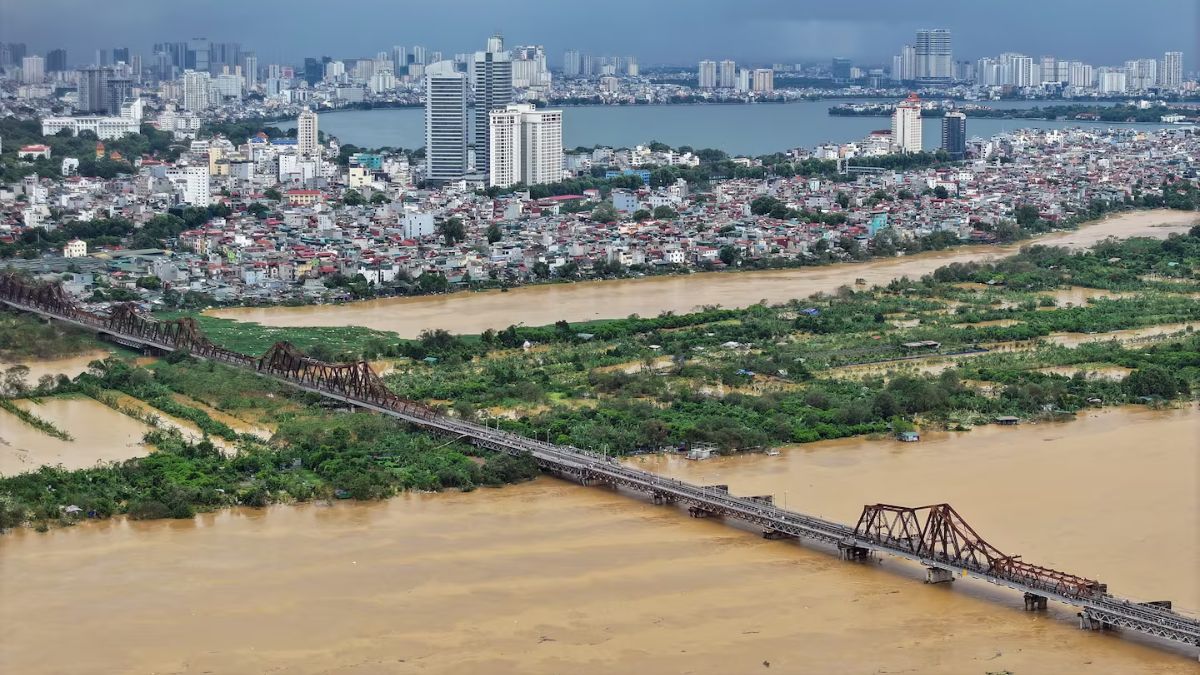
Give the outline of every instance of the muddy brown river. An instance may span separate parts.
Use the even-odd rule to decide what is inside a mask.
[[[23,530],[0,536],[0,673],[202,673],[948,673],[1198,673],[1195,648],[1078,630],[1070,610],[1059,605],[1042,614],[1022,612],[1020,595],[967,579],[948,587],[923,585],[919,568],[892,559],[870,564],[845,563],[824,550],[783,542],[608,491],[544,477],[530,483],[469,493],[412,494],[381,502],[227,510],[185,521],[91,523],[43,534]],[[1171,598],[1185,612],[1200,609],[1196,562],[1200,552],[1200,410],[1159,411],[1131,408],[1094,412],[1073,423],[981,428],[967,434],[929,434],[916,445],[856,439],[794,447],[775,457],[758,455],[698,462],[656,457],[631,460],[636,465],[691,479],[730,484],[735,492],[776,495],[790,507],[852,523],[864,503],[882,501],[916,505],[949,500],[991,542],[1007,552],[1105,581],[1116,592],[1143,599]]]
[[[501,329],[521,322],[528,326],[549,325],[559,320],[578,321],[606,318],[622,318],[632,314],[655,316],[664,311],[691,312],[702,306],[744,307],[764,299],[773,303],[835,290],[842,285],[852,285],[860,278],[870,285],[884,284],[903,276],[918,278],[948,263],[993,260],[1016,252],[1017,246],[970,246],[952,250],[862,263],[766,272],[710,273],[629,280],[584,282],[520,287],[505,293],[497,291],[405,298],[394,298],[321,306],[222,309],[209,312],[213,316],[261,323],[270,326],[360,326],[395,332],[406,338],[416,337],[422,330],[440,328],[463,334],[477,334],[488,328]],[[1183,232],[1200,219],[1193,212],[1149,211],[1121,214],[1070,232],[1050,234],[1032,242],[1083,248],[1109,237],[1150,236],[1165,237],[1172,232]]]

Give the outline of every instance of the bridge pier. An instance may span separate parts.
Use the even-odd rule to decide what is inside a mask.
[[[718,515],[714,512],[697,506],[690,506],[688,510],[689,515],[694,518],[708,518]]]
[[[1024,595],[1024,607],[1026,611],[1045,611],[1047,608],[1047,597],[1027,592]]]
[[[1096,631],[1111,629],[1112,626],[1094,617],[1085,610],[1078,613],[1080,621],[1080,629]]]
[[[651,496],[655,505],[673,504],[675,500],[674,496],[656,492]]]
[[[930,584],[949,583],[954,581],[954,576],[952,572],[939,567],[927,567],[927,574],[926,583]]]
[[[772,529],[763,529],[763,539],[772,540],[796,539],[796,536],[788,533]]]
[[[862,561],[867,560],[871,557],[871,553],[870,549],[842,542],[839,542],[837,546],[840,559],[850,561]]]

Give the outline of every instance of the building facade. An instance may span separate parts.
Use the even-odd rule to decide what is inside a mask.
[[[513,104],[490,112],[490,146],[491,165],[489,173],[489,184],[503,188],[518,183],[529,185],[561,181],[563,173],[562,134],[562,110],[537,109],[529,104]]]
[[[513,87],[512,64],[509,53],[502,51],[502,41],[498,35],[489,39],[488,48],[499,47],[499,49],[475,53],[472,62],[472,79],[474,83],[474,119],[473,136],[475,151],[475,164],[478,171],[485,173],[490,172],[490,157],[489,114],[491,110],[504,107],[513,102]]]
[[[906,100],[898,104],[892,118],[891,130],[893,147],[896,152],[903,153],[921,152],[923,148],[921,113],[921,101],[915,94],[911,94]]]
[[[299,114],[297,122],[297,152],[302,155],[312,156],[319,153],[318,114],[307,108]]]
[[[426,70],[425,143],[426,151],[426,179],[435,182],[443,182],[461,179],[467,173],[468,163],[467,146],[468,142],[467,119],[467,79],[465,74],[455,70],[452,61],[441,61],[430,65]]]
[[[963,112],[948,112],[942,120],[941,139],[941,147],[949,156],[952,161],[959,161],[965,159],[966,149],[966,116]]]
[[[943,29],[925,29],[917,31],[915,50],[915,64],[916,68],[915,79],[920,83],[928,85],[942,85],[949,84],[952,80],[953,60],[950,31]]]
[[[698,87],[702,89],[711,89],[716,87],[718,82],[717,75],[717,62],[710,60],[704,60],[699,62],[698,71]]]

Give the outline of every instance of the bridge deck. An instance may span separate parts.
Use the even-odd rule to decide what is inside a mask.
[[[847,525],[780,508],[765,501],[733,495],[724,490],[687,483],[623,465],[613,459],[573,447],[552,444],[450,417],[376,389],[345,386],[343,379],[322,379],[308,370],[282,369],[268,356],[259,359],[221,349],[191,337],[184,350],[199,356],[246,368],[304,390],[397,418],[423,429],[461,438],[479,447],[512,454],[530,454],[544,470],[587,484],[600,483],[645,495],[659,502],[677,503],[698,513],[739,520],[770,532],[838,547],[843,551],[871,552],[895,556],[960,577],[971,577],[1036,596],[1053,599],[1080,609],[1081,626],[1124,628],[1191,645],[1200,645],[1200,620],[1160,606],[1141,603],[1108,594],[1107,590],[1085,593],[1071,591],[1035,575],[1015,575],[969,557],[952,557],[915,546],[912,540],[873,536]],[[113,331],[113,320],[72,307],[37,305],[0,293],[0,303],[83,328],[109,334],[127,344],[139,345],[165,352],[180,349],[166,331],[138,329]]]

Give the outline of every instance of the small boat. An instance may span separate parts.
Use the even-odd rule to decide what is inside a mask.
[[[765,451],[766,456],[778,456],[782,453],[777,449],[772,448]]]

